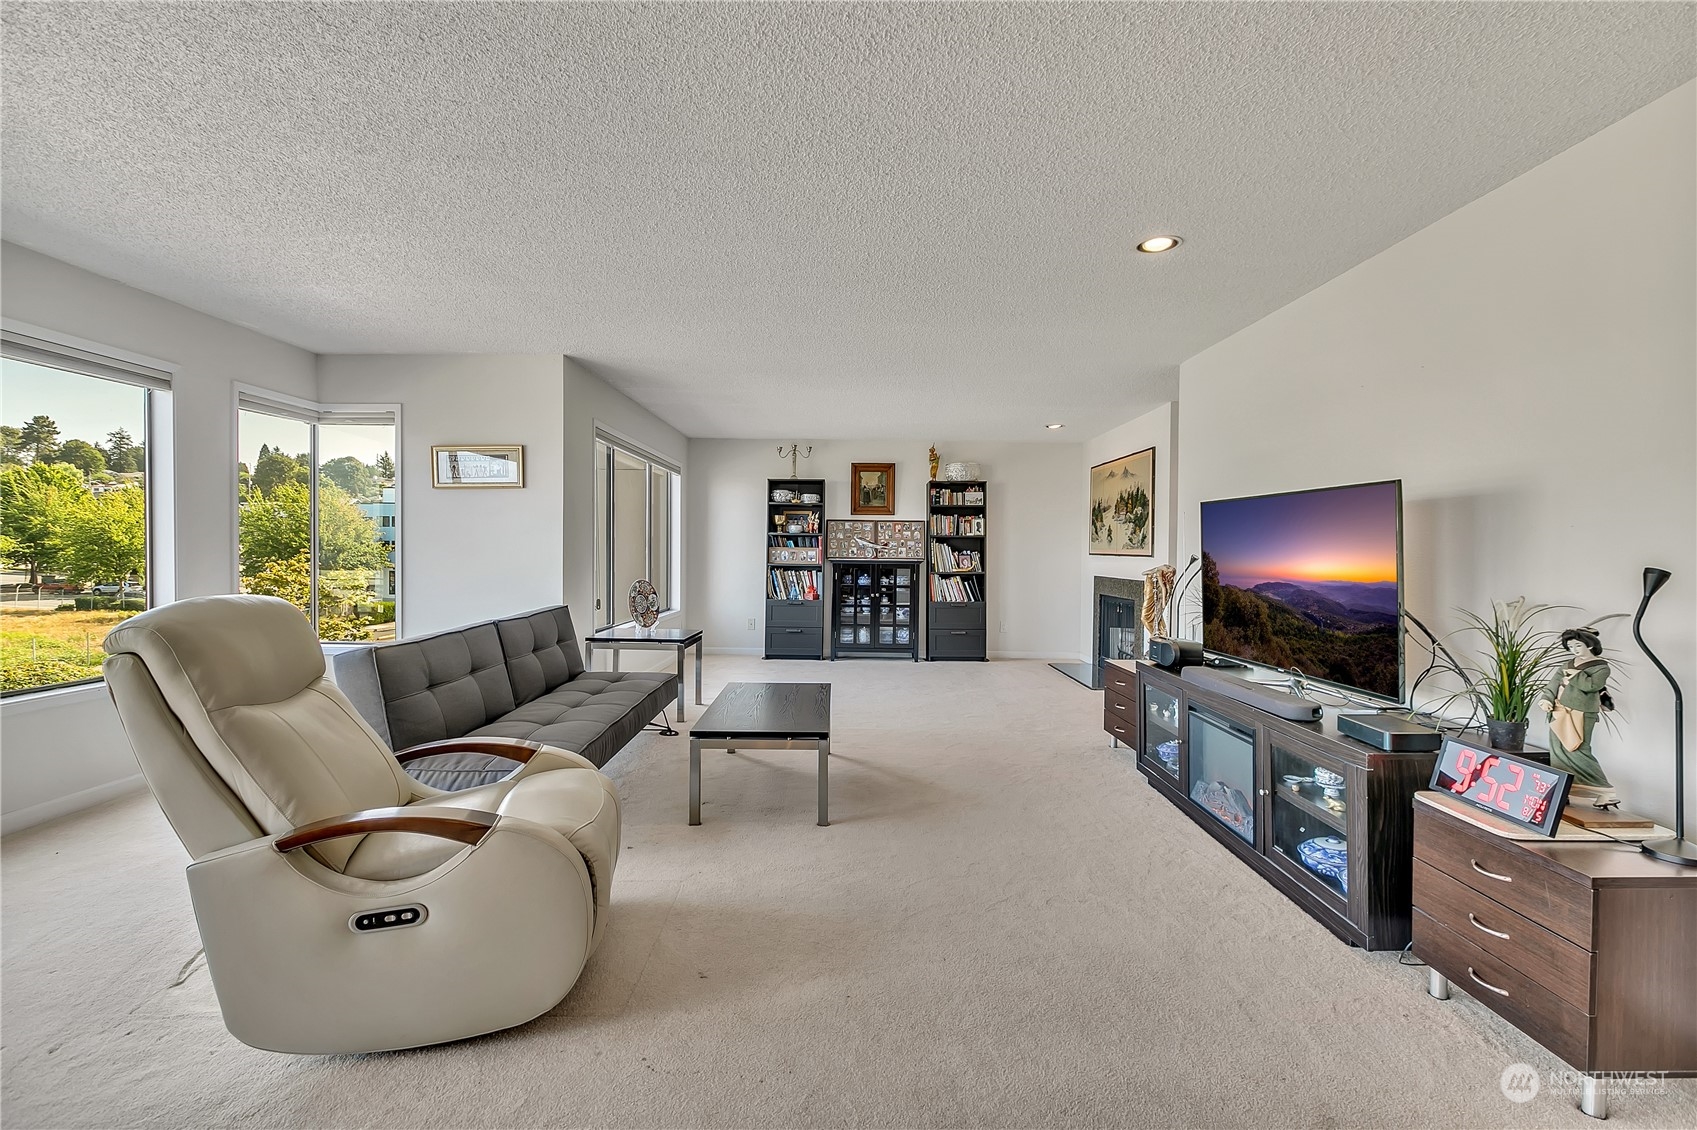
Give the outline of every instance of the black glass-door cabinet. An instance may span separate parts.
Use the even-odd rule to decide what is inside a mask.
[[[836,562],[833,571],[831,653],[832,659],[865,656],[883,656],[919,659],[919,620],[918,601],[922,581],[919,562],[891,562],[846,560]]]

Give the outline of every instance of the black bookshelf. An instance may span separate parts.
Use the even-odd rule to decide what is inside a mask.
[[[824,659],[826,580],[824,569],[824,512],[825,482],[821,479],[770,479],[767,484],[766,529],[766,604],[764,657],[768,659]],[[774,495],[787,490],[794,498],[789,501],[778,501]],[[818,501],[802,501],[804,496]]]
[[[919,659],[920,620],[919,601],[925,576],[921,561],[837,560],[833,564],[832,659],[871,656]]]
[[[987,483],[983,480],[930,481],[927,490],[927,562],[928,566],[927,653],[928,660],[987,660],[987,581],[985,547],[987,543]]]

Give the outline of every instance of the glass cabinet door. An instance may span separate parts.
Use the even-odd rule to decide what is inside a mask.
[[[1191,799],[1232,832],[1251,845],[1255,843],[1255,731],[1190,705],[1188,713],[1188,793]]]
[[[1142,717],[1139,733],[1141,744],[1140,754],[1147,763],[1160,769],[1176,781],[1179,771],[1178,698],[1141,682]]]
[[[1330,762],[1297,743],[1274,738],[1271,744],[1272,850],[1288,864],[1287,868],[1305,881],[1310,887],[1347,906],[1349,875],[1348,812],[1354,799],[1345,766]]]

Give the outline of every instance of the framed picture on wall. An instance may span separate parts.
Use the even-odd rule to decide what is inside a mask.
[[[1154,446],[1095,466],[1090,471],[1089,554],[1154,557],[1153,534],[1155,526]]]
[[[894,463],[852,463],[851,468],[851,514],[880,515],[893,516],[895,512]]]
[[[433,486],[437,488],[523,488],[523,445],[439,445],[432,447]]]

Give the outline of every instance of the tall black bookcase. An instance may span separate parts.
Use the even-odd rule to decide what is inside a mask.
[[[824,510],[825,484],[823,479],[770,479],[767,486],[765,659],[824,659],[826,584],[824,568]]]
[[[986,543],[987,483],[983,480],[930,481],[927,488],[928,508],[927,536],[928,564],[927,659],[932,660],[987,660],[987,602]]]

